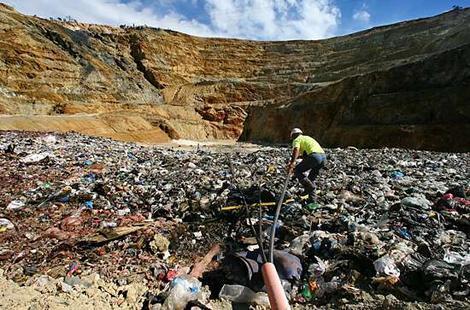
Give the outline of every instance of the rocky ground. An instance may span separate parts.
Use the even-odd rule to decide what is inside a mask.
[[[222,309],[239,306],[238,301],[265,306],[265,296],[256,271],[257,258],[248,258],[247,252],[256,253],[257,247],[250,221],[265,241],[272,225],[273,205],[281,191],[285,176],[283,168],[289,155],[289,149],[280,147],[206,146],[163,147],[145,146],[74,134],[58,134],[2,132],[0,136],[0,277],[0,308],[33,309],[79,307],[86,309],[98,308],[169,309],[171,300],[189,301],[188,307]],[[469,253],[470,203],[466,198],[469,193],[470,153],[457,154],[391,149],[363,150],[347,148],[328,150],[328,164],[319,177],[316,204],[308,204],[302,199],[300,186],[294,181],[290,182],[276,233],[277,267],[289,298],[296,308],[331,307],[348,309],[387,308],[469,308],[470,257]],[[249,287],[251,295],[218,297],[224,283],[228,289],[237,284]],[[203,274],[197,274],[198,264],[215,243],[221,245],[211,256]],[[258,214],[260,200],[262,215]]]

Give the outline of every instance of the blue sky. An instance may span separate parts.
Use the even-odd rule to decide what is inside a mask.
[[[318,39],[346,34],[370,28],[374,26],[383,25],[411,19],[432,16],[449,10],[454,5],[470,8],[470,0],[313,0],[0,0],[15,7],[19,11],[26,14],[47,17],[62,17],[69,16],[83,22],[118,25],[123,24],[147,25],[157,27],[171,29],[199,36],[231,37],[248,39],[261,40]]]

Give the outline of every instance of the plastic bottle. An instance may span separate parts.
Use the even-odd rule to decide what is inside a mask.
[[[303,286],[302,284],[301,294],[303,298],[307,301],[311,300],[314,296],[311,291],[308,284],[304,284]]]
[[[269,306],[269,300],[267,294],[262,292],[256,293],[249,288],[241,285],[224,285],[220,293],[219,294],[219,298],[228,300],[236,303],[255,304],[260,305]]]
[[[185,308],[189,301],[196,300],[198,299],[201,288],[201,282],[195,278],[191,276],[187,275],[181,275],[173,280],[171,284],[171,288],[170,292],[163,305],[162,310],[182,310]]]

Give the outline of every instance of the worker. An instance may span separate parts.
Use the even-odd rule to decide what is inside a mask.
[[[298,128],[293,128],[290,134],[290,137],[292,141],[292,154],[291,159],[287,167],[287,170],[290,176],[293,171],[295,176],[305,189],[304,195],[309,195],[308,199],[312,202],[316,202],[315,191],[315,187],[314,182],[320,171],[324,166],[326,162],[326,155],[324,151],[317,141],[311,137],[303,134],[302,130]],[[296,165],[296,160],[300,157],[302,157],[302,161]]]

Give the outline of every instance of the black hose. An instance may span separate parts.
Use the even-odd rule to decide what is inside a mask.
[[[273,263],[273,262],[274,240],[276,228],[280,212],[281,207],[283,203],[289,180],[289,175],[287,175],[281,195],[277,205],[276,211],[271,230],[270,240],[269,253],[269,262]]]

